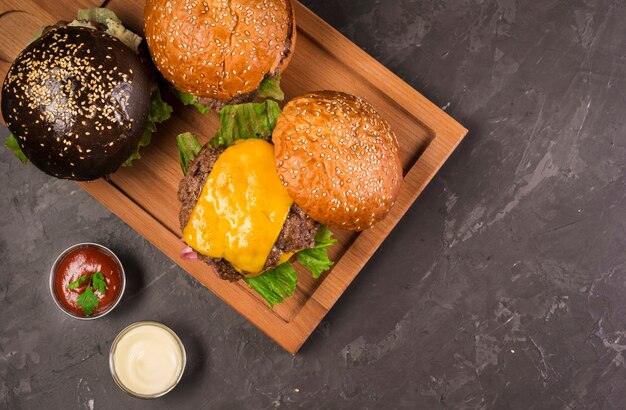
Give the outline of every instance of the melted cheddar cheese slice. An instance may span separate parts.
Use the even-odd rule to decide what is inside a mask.
[[[193,210],[183,233],[186,243],[200,253],[213,258],[223,258],[229,262],[240,272],[247,276],[254,276],[261,273],[267,258],[282,228],[293,202],[282,184],[275,168],[274,147],[268,142],[258,139],[249,139],[238,142],[226,149],[216,161],[206,181],[198,201]]]

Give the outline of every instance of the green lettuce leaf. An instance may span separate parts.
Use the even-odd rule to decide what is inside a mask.
[[[210,109],[199,103],[194,95],[182,92],[183,91],[176,90],[176,93],[181,102],[185,105],[191,105],[195,107],[200,113],[204,114],[209,113]]]
[[[106,33],[110,34],[118,39],[127,46],[132,49],[135,53],[139,54],[139,46],[142,40],[140,36],[130,30],[126,29],[122,23],[111,19],[107,19],[106,22],[107,28]]]
[[[186,132],[177,136],[177,142],[179,150],[179,158],[181,167],[184,175],[187,175],[188,166],[195,158],[201,150],[202,146],[199,141],[197,136],[190,132]]]
[[[268,302],[269,305],[273,308],[275,304],[281,303],[287,298],[291,296],[295,290],[297,282],[297,273],[290,262],[286,262],[269,271],[268,271],[257,277],[244,279],[246,283]],[[332,233],[329,229],[322,225],[316,235],[314,247],[296,253],[296,258],[301,265],[310,270],[314,278],[318,278],[320,274],[329,269],[333,264],[330,260],[327,253],[327,249],[337,241],[332,238]]]
[[[11,133],[5,142],[5,146],[12,151],[16,158],[17,157],[23,164],[27,164],[29,162],[28,159],[22,151],[16,138]]]
[[[235,141],[240,139],[259,138],[265,138],[271,136],[277,120],[281,112],[279,105],[275,101],[267,100],[262,103],[250,103],[235,105],[227,105],[219,111],[220,127],[215,136],[210,142],[211,146],[215,147],[221,145],[229,146]]]
[[[149,115],[148,119],[152,122],[157,123],[163,122],[170,118],[173,111],[172,107],[164,101],[163,102],[159,89],[152,94],[151,98]]]
[[[313,277],[317,278],[334,264],[328,257],[327,250],[330,246],[338,241],[332,237],[332,233],[326,226],[322,225],[316,235],[314,248],[305,249],[299,252],[295,256],[299,263],[311,271]]]
[[[42,36],[43,32],[47,26],[42,26],[34,33],[29,42],[29,44],[40,38]]]
[[[138,145],[134,153],[124,162],[123,166],[132,166],[132,162],[142,156],[139,153],[140,148],[147,146],[150,142],[152,133],[157,130],[156,124],[169,119],[173,111],[171,106],[162,100],[159,89],[152,94],[151,98],[148,118],[146,124],[146,128]]]
[[[244,278],[245,282],[269,303],[270,307],[273,308],[275,304],[283,302],[285,298],[291,296],[295,290],[297,282],[297,272],[288,261],[259,276],[252,278]]]
[[[280,83],[281,77],[277,76],[274,78],[265,78],[260,84],[258,96],[264,98],[272,98],[279,101],[284,101],[284,94],[280,87]]]
[[[67,24],[70,26],[82,26],[90,28],[94,28],[94,27],[86,24],[82,24],[77,20],[91,21],[105,25],[110,28],[107,20],[110,20],[114,23],[113,26],[123,26],[121,21],[114,12],[106,8],[90,8],[86,9],[79,9],[77,13],[77,19]],[[31,43],[41,37],[42,34],[47,25],[43,25],[38,29],[30,40]],[[111,32],[110,34],[118,37],[119,33],[115,33]],[[137,47],[127,44],[136,51],[137,51]],[[134,36],[139,37],[135,34],[131,32]],[[130,30],[121,30],[125,32]]]
[[[121,24],[121,21],[114,12],[106,8],[88,8],[86,9],[79,9],[77,15],[77,20],[82,20],[93,21],[102,24],[107,24],[107,19],[110,19],[116,22]]]
[[[77,19],[67,24],[70,26],[79,26],[93,29],[97,28],[92,24],[93,22],[102,24],[107,27],[106,32],[107,33],[115,37],[137,53],[139,52],[139,45],[143,39],[131,30],[126,29],[121,20],[117,17],[113,11],[105,8],[91,8],[87,9],[80,9],[77,15]]]

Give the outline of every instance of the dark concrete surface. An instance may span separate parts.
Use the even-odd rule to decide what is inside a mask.
[[[313,10],[470,129],[469,135],[295,358],[289,355],[205,289],[74,184],[49,178],[30,166],[24,167],[5,150],[0,150],[0,270],[0,408],[101,409],[293,408],[626,409],[626,196],[624,167],[626,158],[626,3],[614,0],[527,1],[505,0],[327,0],[306,2]],[[46,286],[49,264],[67,245],[86,240],[102,242],[120,254],[129,271],[129,290],[121,306],[105,319],[89,323],[72,320],[54,308]],[[112,339],[126,324],[143,319],[163,320],[182,336],[190,359],[183,383],[166,397],[149,402],[128,397],[116,387],[108,371],[107,355]]]

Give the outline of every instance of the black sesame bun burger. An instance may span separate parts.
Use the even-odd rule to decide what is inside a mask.
[[[140,46],[142,38],[125,29],[113,13],[105,9],[80,10],[78,20],[49,26],[15,59],[7,74],[2,87],[2,115],[12,134],[7,143],[16,153],[50,175],[60,178],[78,180],[93,180],[114,172],[123,164],[128,164],[138,156],[139,146],[147,145],[156,123],[169,117],[172,109],[160,99],[155,74],[142,58]]]
[[[294,259],[317,277],[332,265],[325,250],[334,243],[328,227],[354,231],[360,231],[371,227],[386,216],[397,199],[402,179],[402,171],[397,140],[388,123],[364,100],[348,94],[332,91],[321,91],[299,97],[289,102],[282,111],[274,101],[267,100],[262,104],[251,103],[225,107],[220,114],[221,126],[214,139],[202,147],[191,133],[178,136],[180,159],[185,176],[179,186],[178,197],[181,203],[180,224],[183,238],[188,246],[182,255],[199,259],[213,267],[220,278],[232,281],[243,279],[271,304],[282,300],[295,290],[296,274],[289,261]]]
[[[385,217],[397,199],[402,179],[402,168],[398,152],[398,142],[388,123],[376,111],[371,105],[362,99],[348,94],[334,91],[319,91],[293,99],[285,106],[272,135],[275,151],[276,165],[281,181],[296,204],[313,219],[328,226],[354,231],[361,231],[371,227]]]
[[[148,0],[145,7],[144,21],[146,38],[151,55],[157,67],[163,75],[178,91],[183,103],[194,105],[203,112],[213,109],[219,109],[228,104],[235,104],[250,101],[258,95],[282,100],[282,95],[278,83],[282,71],[286,68],[294,50],[296,37],[294,10],[290,0],[207,0],[201,1],[179,0]]]

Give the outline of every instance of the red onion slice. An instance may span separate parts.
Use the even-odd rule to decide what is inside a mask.
[[[195,260],[199,259],[197,253],[189,246],[185,246],[187,247],[183,248],[180,255],[183,259],[188,260]]]

